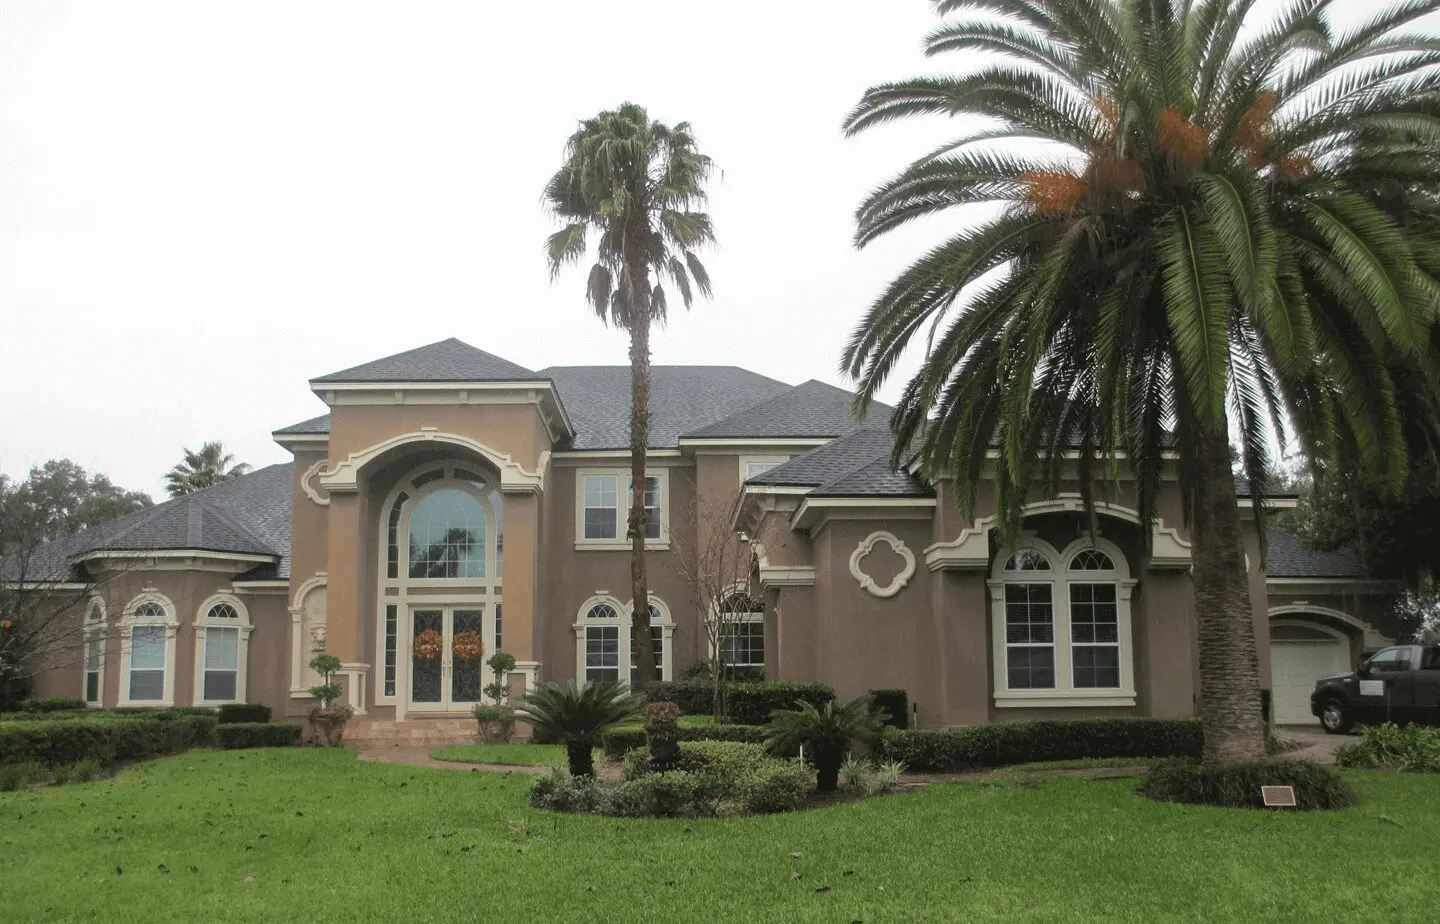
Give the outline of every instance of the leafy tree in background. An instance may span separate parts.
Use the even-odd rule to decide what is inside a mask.
[[[247,463],[233,463],[233,455],[225,452],[222,441],[205,442],[198,451],[183,449],[184,459],[166,474],[167,489],[171,497],[179,497],[247,473],[251,469]]]
[[[10,544],[19,543],[26,544],[46,542],[119,517],[152,505],[152,499],[145,492],[125,490],[113,484],[107,476],[99,473],[90,474],[81,466],[68,459],[57,459],[33,467],[24,481],[17,483],[0,473],[0,495],[18,506],[13,516],[6,519],[12,523],[25,522],[22,536],[11,537]],[[0,537],[0,557],[13,552]]]
[[[1088,507],[1095,482],[1119,475],[1120,453],[1136,481],[1141,518],[1152,520],[1163,471],[1176,471],[1191,530],[1206,762],[1242,762],[1264,757],[1257,660],[1230,451],[1231,421],[1256,501],[1271,482],[1271,452],[1289,423],[1310,460],[1352,464],[1391,493],[1404,485],[1412,446],[1437,446],[1435,304],[1440,288],[1440,226],[1433,196],[1440,182],[1440,44],[1402,29],[1440,5],[1430,0],[1378,6],[1360,24],[1338,33],[1329,22],[1329,0],[1297,0],[1278,8],[1245,0],[1197,0],[1183,4],[1105,0],[939,0],[937,11],[955,15],[926,39],[929,54],[960,52],[971,65],[962,75],[920,78],[871,88],[845,124],[852,134],[892,121],[934,114],[968,118],[968,133],[921,159],[870,194],[857,212],[861,247],[913,221],[962,209],[969,222],[906,268],[879,297],[845,349],[844,364],[868,403],[922,330],[925,356],[892,415],[898,453],[913,447],[931,476],[954,475],[962,509],[972,513],[981,479],[994,475],[1002,534],[1014,536],[1033,488],[1054,489],[1069,464]],[[1402,421],[1425,437],[1407,445]]]
[[[650,327],[665,320],[669,300],[665,284],[670,283],[686,308],[692,306],[694,288],[707,298],[712,294],[709,276],[695,251],[715,241],[710,217],[697,209],[706,202],[705,184],[713,169],[711,159],[699,151],[688,122],[670,126],[651,120],[643,107],[626,103],[582,122],[567,142],[564,163],[549,181],[543,194],[546,207],[563,226],[546,240],[546,252],[553,279],[564,266],[584,259],[593,233],[597,257],[589,272],[585,297],[601,321],[629,331],[632,386],[630,437],[632,491],[627,529],[632,549],[632,599],[637,679],[641,685],[657,679],[649,621],[645,544],[649,524],[644,499],[646,459],[649,435]]]

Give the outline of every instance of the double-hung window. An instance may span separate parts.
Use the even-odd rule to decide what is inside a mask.
[[[577,546],[628,547],[628,525],[631,499],[629,474],[622,471],[591,471],[580,472],[578,488]],[[644,505],[647,513],[646,538],[653,542],[663,542],[669,537],[664,500],[667,486],[665,474],[646,475],[643,491]]]
[[[575,627],[577,642],[577,672],[582,682],[620,681],[626,675],[633,686],[637,679],[637,636],[627,608],[611,598],[594,599],[582,609]],[[653,601],[649,607],[651,637],[657,676],[662,679],[670,679],[667,645],[674,627],[667,610]],[[622,666],[628,666],[629,674],[622,676]]]

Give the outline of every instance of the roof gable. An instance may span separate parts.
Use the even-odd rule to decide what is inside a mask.
[[[861,427],[747,481],[749,485],[812,487],[811,495],[841,497],[930,496],[934,493],[925,485],[907,472],[895,470],[889,463],[893,442],[888,428],[871,425]]]
[[[311,379],[312,384],[385,382],[508,381],[534,380],[542,377],[531,370],[467,344],[454,337]]]
[[[1370,576],[1360,556],[1351,549],[1327,551],[1312,548],[1297,537],[1277,530],[1267,530],[1266,576],[1272,578],[1365,578]]]
[[[810,380],[715,422],[691,430],[682,435],[687,439],[750,438],[834,438],[855,428],[857,423],[852,410],[855,397],[853,393],[817,380]],[[887,422],[891,409],[884,405],[874,404],[867,424]]]

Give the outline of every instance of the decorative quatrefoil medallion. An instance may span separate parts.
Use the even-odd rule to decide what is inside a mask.
[[[849,568],[852,575],[864,590],[877,597],[888,598],[898,594],[908,583],[915,571],[916,565],[915,556],[899,538],[887,531],[875,531],[859,544],[849,559]],[[873,578],[862,570],[862,563],[880,541],[886,543],[896,555],[902,559],[903,565],[887,586],[880,587]]]
[[[319,478],[325,467],[326,461],[322,459],[314,463],[302,476],[300,486],[313,503],[320,506],[328,506],[330,502],[329,494],[319,482]]]

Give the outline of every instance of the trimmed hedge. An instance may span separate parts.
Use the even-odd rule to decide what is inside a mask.
[[[44,698],[23,701],[18,704],[20,711],[31,713],[44,713],[75,710],[84,710],[88,707],[84,699],[65,698]]]
[[[301,734],[300,726],[282,723],[233,722],[215,726],[214,741],[217,746],[226,749],[237,749],[267,747],[285,747],[298,745]]]
[[[644,688],[645,699],[650,702],[672,702],[679,706],[683,714],[692,715],[711,715],[714,710],[714,699],[712,683],[708,680],[691,680],[689,681],[657,681],[646,684]]]
[[[1146,797],[1161,801],[1228,807],[1264,808],[1261,786],[1293,786],[1298,807],[1302,810],[1338,809],[1355,805],[1355,795],[1348,785],[1333,769],[1306,762],[1284,762],[1205,766],[1185,760],[1169,760],[1151,768],[1138,791]]]
[[[764,727],[748,725],[705,723],[687,724],[682,717],[678,730],[679,741],[735,741],[760,744],[765,741]],[[648,744],[643,726],[636,724],[626,724],[613,727],[602,736],[602,743],[606,756],[613,759],[620,759],[630,751]]]
[[[233,724],[264,724],[269,722],[271,717],[271,707],[262,704],[240,703],[222,705],[218,707],[218,724],[222,725]]]
[[[1203,747],[1203,735],[1199,719],[1167,719],[1121,717],[1022,721],[932,730],[886,730],[879,744],[880,760],[902,762],[908,770],[918,772],[957,772],[1032,762],[1117,757],[1199,757]]]
[[[92,759],[105,768],[117,761],[138,760],[181,751],[210,741],[217,722],[214,715],[181,715],[172,716],[98,717],[88,720],[64,719],[49,721],[16,722],[0,725],[0,764],[35,762],[51,768]]]
[[[774,710],[796,710],[800,701],[810,702],[818,708],[833,700],[835,696],[833,688],[826,684],[815,682],[767,681],[758,683],[734,684],[727,689],[726,700],[726,710],[732,723],[747,725],[767,725]]]
[[[908,695],[904,689],[875,689],[868,692],[872,700],[872,706],[877,709],[883,709],[888,715],[886,725],[893,728],[902,729],[907,729],[909,725],[909,710]]]

